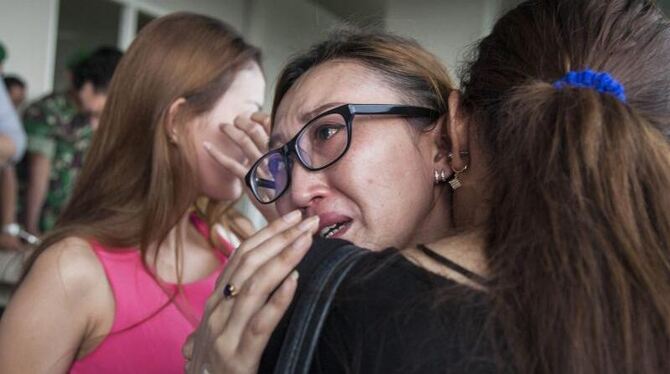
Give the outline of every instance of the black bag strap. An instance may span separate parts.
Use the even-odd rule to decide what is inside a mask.
[[[322,328],[337,290],[345,277],[366,251],[353,245],[345,245],[332,251],[318,267],[309,280],[306,290],[299,296],[294,305],[294,310],[288,325],[286,335],[275,368],[275,373],[288,374],[308,373],[310,369],[312,360]]]

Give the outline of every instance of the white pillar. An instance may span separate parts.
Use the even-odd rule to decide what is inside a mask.
[[[54,86],[55,65],[58,30],[59,10],[60,0],[53,0],[48,2],[49,9],[48,26],[48,34],[46,48],[47,52],[46,52],[44,68],[45,68],[44,83],[44,87],[47,92],[52,91]]]
[[[121,14],[119,27],[118,46],[120,49],[125,50],[130,45],[136,34],[137,30],[137,24],[138,10],[136,6],[128,4],[123,4]]]

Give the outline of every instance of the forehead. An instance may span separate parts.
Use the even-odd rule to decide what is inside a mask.
[[[243,95],[262,104],[264,96],[265,80],[262,72],[256,63],[250,63],[249,65],[237,72],[226,93],[230,92],[232,96],[239,95]]]
[[[272,143],[285,143],[310,119],[321,112],[343,104],[391,104],[402,103],[399,96],[380,74],[361,64],[353,61],[340,60],[326,62],[311,69],[296,81],[284,97],[278,107],[272,129]]]

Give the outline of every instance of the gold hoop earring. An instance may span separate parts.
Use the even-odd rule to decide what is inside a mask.
[[[464,167],[459,170],[457,170],[452,167],[453,174],[450,177],[447,181],[453,190],[457,190],[458,188],[462,187],[462,183],[460,179],[460,175],[466,172],[468,168],[468,167],[467,163]]]
[[[453,172],[453,174],[449,177],[447,181],[451,187],[454,191],[462,187],[462,182],[460,178],[461,174],[465,173],[468,169],[468,165],[466,161],[466,164],[460,169],[456,169],[450,165]],[[463,158],[468,158],[470,153],[466,151],[462,151],[458,154]],[[447,157],[448,157],[449,161],[453,159],[453,153],[449,153]]]

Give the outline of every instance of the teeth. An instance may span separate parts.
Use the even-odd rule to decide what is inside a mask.
[[[335,223],[337,224],[330,225],[325,227],[320,230],[319,235],[324,238],[329,238],[331,237],[345,225],[342,223]]]
[[[331,231],[335,231],[335,230],[338,225],[339,224],[334,224],[332,225],[326,226],[320,230],[320,231],[319,235],[322,237],[327,238],[331,232]]]

